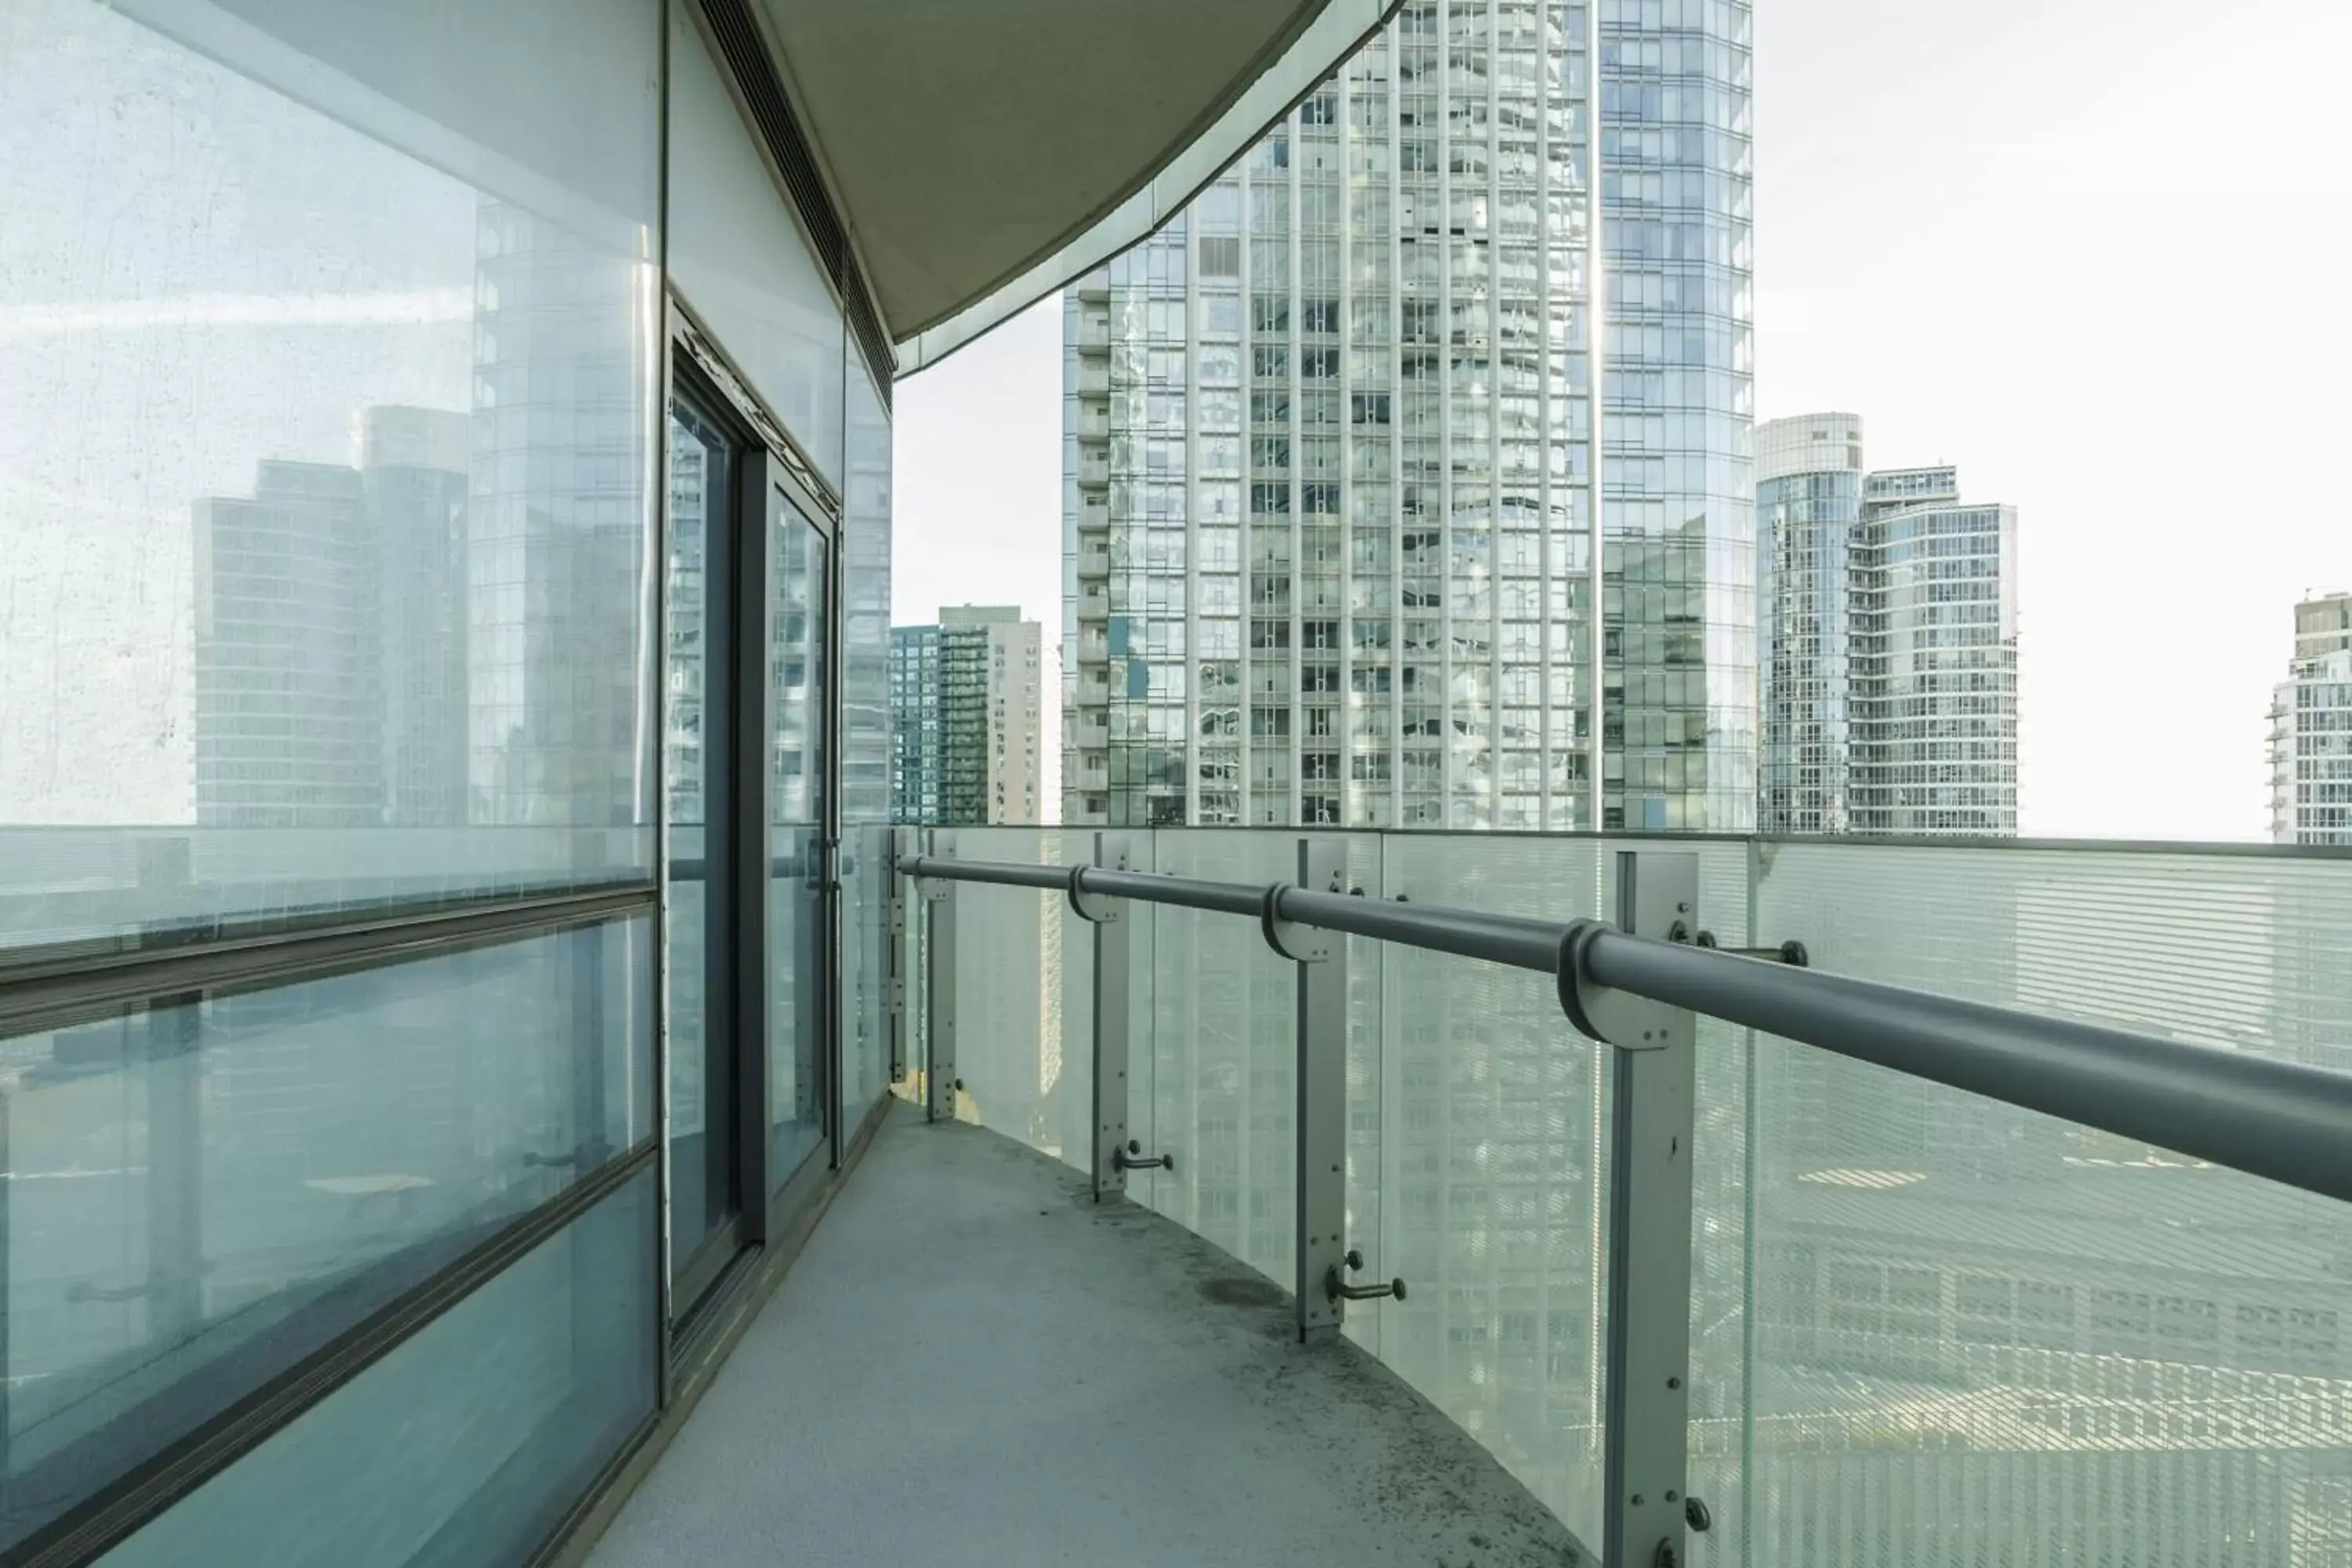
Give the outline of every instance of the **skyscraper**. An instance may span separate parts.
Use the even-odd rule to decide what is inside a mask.
[[[1066,293],[1066,822],[1742,830],[1754,821],[1756,748],[1749,319],[1748,7],[1722,0],[1548,6],[1532,0],[1416,0],[1164,230]]]
[[[1037,824],[1042,789],[1042,628],[1011,606],[944,607],[936,625],[892,627],[893,764],[894,820],[902,824],[954,825]]]
[[[1874,471],[1864,480],[1854,647],[1857,832],[2013,837],[2017,830],[2017,578],[2015,508],[1961,502],[1955,468]]]
[[[1862,421],[1854,415],[1827,414],[1766,422],[1756,428],[1762,738],[1759,824],[1765,832],[1838,835],[1853,827],[1853,614],[1863,479]]]
[[[2352,845],[2352,593],[2311,597],[2295,606],[2295,647],[2287,679],[2276,686],[2271,712],[2272,837],[2276,843]]]
[[[2013,836],[2017,829],[2017,578],[2015,508],[1962,502],[1952,467],[1864,472],[1861,419],[1840,413],[1769,421],[1758,429],[1758,565],[1760,588],[1764,742],[1759,826],[1767,833]]]

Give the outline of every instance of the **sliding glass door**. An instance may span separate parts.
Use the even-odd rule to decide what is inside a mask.
[[[770,780],[770,876],[767,887],[769,1176],[773,1190],[782,1191],[825,1141],[831,1062],[824,1043],[831,1037],[833,965],[829,950],[834,873],[826,768],[830,710],[831,541],[782,487],[772,487],[769,497],[771,647],[769,703],[773,725]]]
[[[688,1320],[739,1256],[791,1216],[796,1175],[826,1168],[834,1094],[834,797],[826,778],[832,746],[836,549],[824,513],[750,414],[691,362],[674,366],[665,623],[664,778],[667,817],[669,1255],[673,1321]]]
[[[672,402],[665,603],[664,784],[666,819],[668,1229],[673,1310],[681,1315],[705,1293],[744,1241],[740,1059],[733,962],[736,947],[736,857],[729,851],[739,742],[737,632],[740,543],[734,502],[748,448],[710,406],[682,395]]]

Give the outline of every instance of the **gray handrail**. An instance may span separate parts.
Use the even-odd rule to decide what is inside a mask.
[[[1718,951],[1632,936],[1593,921],[1558,922],[1266,884],[1224,883],[1138,873],[908,856],[897,863],[902,874],[941,880],[1058,889],[1245,915],[1272,912],[1282,921],[1500,963],[1638,995],[2331,1197],[2352,1203],[2352,1074],[1741,957]],[[1560,975],[1563,956],[1572,952],[1577,973]]]

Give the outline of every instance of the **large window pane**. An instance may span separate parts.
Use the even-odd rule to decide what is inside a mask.
[[[521,1563],[653,1409],[656,1384],[652,1255],[655,1191],[649,1169],[105,1558],[108,1568],[175,1568],[198,1563],[258,1568],[401,1568],[404,1564]]]
[[[830,686],[825,632],[829,623],[829,543],[794,508],[778,499],[769,579],[770,655],[768,660],[771,866],[766,911],[769,973],[767,1032],[772,1142],[770,1184],[781,1188],[824,1135],[822,1037],[826,995],[819,845],[825,805],[825,715]]]
[[[889,895],[890,685],[891,416],[862,367],[853,363],[849,378],[848,474],[843,546],[843,645],[839,790],[843,854],[840,916],[844,1136],[887,1090],[888,1051],[885,908]]]
[[[196,999],[0,1043],[0,1131],[5,1151],[5,1508],[0,1510],[0,1545],[12,1544],[429,1277],[449,1261],[651,1135],[650,922],[642,919],[531,937],[278,988]]]
[[[692,406],[680,402],[671,412],[667,571],[664,629],[667,648],[663,760],[668,836],[666,982],[672,1264],[682,1271],[707,1237],[731,1227],[740,1210],[734,1126],[736,1075],[730,1048],[732,1000],[725,825],[732,765],[730,608],[733,592],[732,452],[726,437]]]
[[[0,270],[0,823],[77,828],[0,856],[0,943],[115,933],[231,914],[342,908],[390,899],[647,876],[646,587],[659,26],[654,6],[536,0],[410,17],[353,0],[293,6],[245,0],[264,33],[203,7],[21,0],[0,37],[0,164],[11,172]],[[570,40],[561,63],[511,44],[523,36]]]

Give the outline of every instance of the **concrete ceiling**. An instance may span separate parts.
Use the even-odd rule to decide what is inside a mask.
[[[760,0],[788,77],[906,372],[919,368],[1146,236],[1377,27],[1395,0]]]

